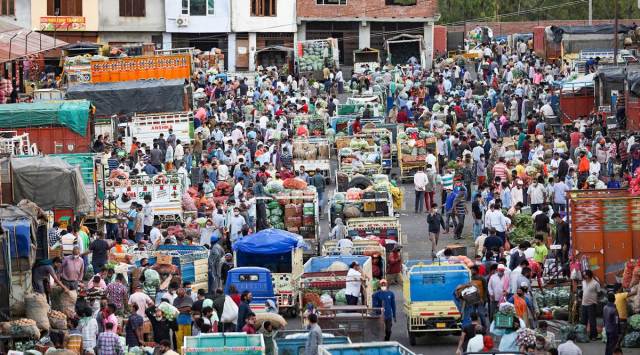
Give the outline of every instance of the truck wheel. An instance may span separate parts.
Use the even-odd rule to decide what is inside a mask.
[[[409,337],[409,342],[411,346],[415,346],[416,344],[416,334],[412,332],[409,331],[408,333]]]

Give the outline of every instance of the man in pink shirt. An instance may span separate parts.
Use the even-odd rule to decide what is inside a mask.
[[[129,305],[138,304],[138,309],[137,313],[144,318],[146,317],[145,314],[147,307],[154,305],[154,303],[149,296],[145,294],[142,290],[142,286],[140,284],[136,286],[134,293],[130,296],[128,301]]]

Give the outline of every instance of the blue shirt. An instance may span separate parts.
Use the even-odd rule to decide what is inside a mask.
[[[137,215],[137,211],[133,210],[130,210],[127,215],[128,218],[127,227],[130,230],[134,230],[135,226],[135,220]]]
[[[384,317],[386,320],[391,319],[396,319],[396,311],[395,296],[392,292],[388,290],[384,291],[385,290],[379,290],[373,294],[372,299],[373,303],[373,307],[380,307],[384,308]]]

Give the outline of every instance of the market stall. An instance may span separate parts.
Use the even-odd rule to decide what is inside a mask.
[[[292,149],[294,170],[299,171],[301,166],[304,166],[305,170],[311,175],[315,174],[316,169],[319,169],[324,176],[327,177],[331,175],[330,147],[327,138],[319,137],[294,138]]]
[[[417,169],[426,167],[427,150],[430,149],[432,153],[437,156],[437,152],[436,137],[430,132],[425,130],[421,130],[417,128],[407,128],[402,132],[398,133],[397,149],[398,155],[398,162],[400,169],[400,179],[405,180],[413,177]],[[434,169],[438,169],[437,165]]]

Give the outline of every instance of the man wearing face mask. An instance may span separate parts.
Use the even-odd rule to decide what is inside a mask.
[[[70,290],[75,290],[82,281],[84,274],[84,262],[80,256],[80,250],[78,246],[74,246],[72,251],[72,255],[66,256],[63,261],[62,266],[62,274],[61,272],[62,283]]]
[[[384,308],[385,331],[385,336],[384,341],[388,341],[390,340],[392,325],[392,318],[395,323],[396,319],[396,310],[395,297],[392,291],[388,290],[387,280],[383,279],[379,281],[380,286],[380,290],[375,292],[372,297],[373,307]]]
[[[233,211],[233,215],[229,221],[229,232],[231,243],[235,242],[238,238],[242,237],[242,230],[247,224],[243,216],[240,215],[239,207],[234,207]]]

